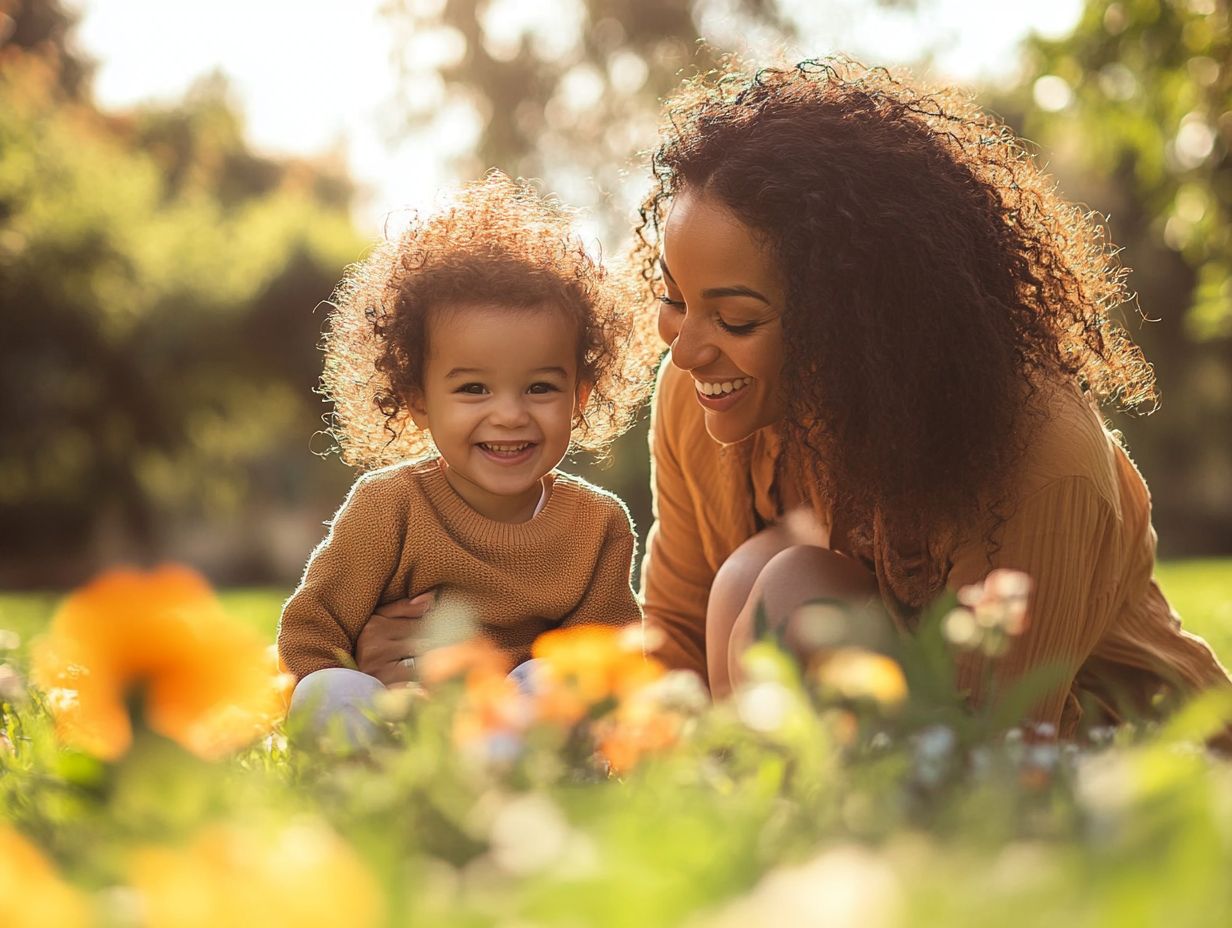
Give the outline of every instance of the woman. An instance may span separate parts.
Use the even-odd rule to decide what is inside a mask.
[[[974,655],[963,660],[958,683],[976,703],[1030,670],[1049,666],[1062,680],[1031,710],[1035,720],[1072,735],[1086,706],[1106,721],[1229,679],[1205,643],[1185,633],[1152,578],[1155,542],[1146,487],[1124,450],[1102,424],[1097,402],[1137,406],[1154,400],[1152,370],[1107,313],[1128,297],[1100,227],[1056,197],[1010,135],[953,92],[920,93],[886,74],[838,60],[692,82],[666,103],[662,143],[652,161],[657,185],[643,206],[639,238],[644,277],[661,302],[658,330],[671,349],[654,401],[651,441],[655,511],[641,587],[647,623],[665,632],[661,660],[700,672],[719,697],[740,679],[740,657],[758,607],[779,624],[813,598],[880,599],[901,630],[910,630],[921,608],[941,593],[978,581],[999,565],[1024,570],[1034,581],[1027,630],[991,668]],[[368,639],[394,661],[397,623],[376,622]]]

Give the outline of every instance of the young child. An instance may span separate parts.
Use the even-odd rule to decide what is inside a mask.
[[[277,649],[286,668],[299,680],[291,713],[312,699],[318,720],[369,700],[381,682],[343,666],[350,663],[361,627],[380,604],[435,591],[436,609],[464,610],[514,665],[527,660],[535,637],[548,629],[585,623],[626,624],[641,618],[629,581],[635,540],[628,513],[618,497],[555,469],[570,449],[601,450],[628,426],[649,390],[656,347],[635,318],[636,301],[586,253],[562,210],[497,172],[466,188],[352,269],[337,291],[325,346],[324,391],[334,403],[334,433],[344,460],[368,471],[356,481],[281,614]],[[353,710],[347,727],[362,726]]]

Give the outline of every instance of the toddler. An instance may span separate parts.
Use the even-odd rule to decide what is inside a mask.
[[[461,191],[350,271],[336,293],[325,345],[324,391],[334,404],[334,433],[344,460],[368,471],[356,481],[282,612],[278,633],[278,654],[298,681],[291,713],[312,701],[317,722],[340,713],[353,735],[363,724],[356,709],[382,688],[377,679],[349,669],[360,630],[378,605],[435,591],[436,608],[463,609],[515,665],[527,660],[535,637],[548,629],[587,623],[621,625],[641,619],[630,581],[635,539],[627,511],[618,497],[555,469],[570,449],[601,450],[628,426],[649,389],[656,348],[635,316],[636,299],[586,253],[563,211],[502,174],[494,173]]]

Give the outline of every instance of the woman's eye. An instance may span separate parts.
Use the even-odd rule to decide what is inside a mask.
[[[473,395],[481,395],[486,392],[485,386],[480,383],[467,383],[460,386],[455,392]]]
[[[540,382],[531,385],[527,391],[532,394],[545,394],[553,392],[559,392],[559,388],[554,384],[544,382]]]
[[[685,305],[684,301],[672,299],[668,294],[665,293],[658,296],[659,302],[666,306],[669,306],[675,308],[681,308]]]
[[[761,323],[749,323],[736,325],[730,324],[720,318],[717,320],[720,328],[729,333],[736,335],[742,335],[750,333],[758,327]]]

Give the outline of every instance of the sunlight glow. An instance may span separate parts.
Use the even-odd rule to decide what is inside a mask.
[[[479,135],[482,113],[446,103],[443,84],[431,69],[460,61],[466,45],[457,30],[442,28],[404,37],[380,15],[389,0],[314,0],[306,5],[284,0],[123,0],[68,0],[83,13],[77,36],[84,51],[98,60],[95,93],[102,107],[124,109],[145,100],[174,101],[198,78],[217,70],[226,74],[244,116],[250,142],[260,152],[307,155],[330,152],[342,157],[361,187],[356,216],[364,227],[377,231],[392,209],[427,203],[436,187],[451,180],[448,158],[465,153]],[[1017,64],[1016,45],[1028,31],[1056,37],[1073,28],[1082,0],[1038,0],[1030,4],[989,4],[980,0],[927,0],[925,16],[844,0],[783,0],[782,7],[800,24],[802,40],[788,54],[821,55],[841,50],[874,64],[926,59],[928,75],[968,81],[1008,76]],[[584,0],[558,0],[537,4],[513,0],[491,0],[483,17],[484,48],[496,58],[510,58],[528,41],[540,56],[558,60],[570,55],[588,19]],[[701,0],[699,17],[711,38],[753,57],[770,53],[768,32],[734,16],[731,0]],[[619,52],[625,29],[612,19],[594,25],[591,40],[611,50],[609,69],[613,87],[633,93],[649,75],[639,56]],[[584,108],[603,92],[603,78],[584,65],[571,70],[562,91],[569,109]],[[1182,157],[1196,158],[1204,142],[1194,129],[1176,144]],[[407,114],[426,120],[424,129],[410,134],[400,120]],[[419,75],[411,86],[399,86],[399,61]],[[426,13],[440,8],[442,0],[405,0]],[[1132,93],[1123,74],[1107,78]],[[683,56],[688,50],[663,47],[662,53]]]

